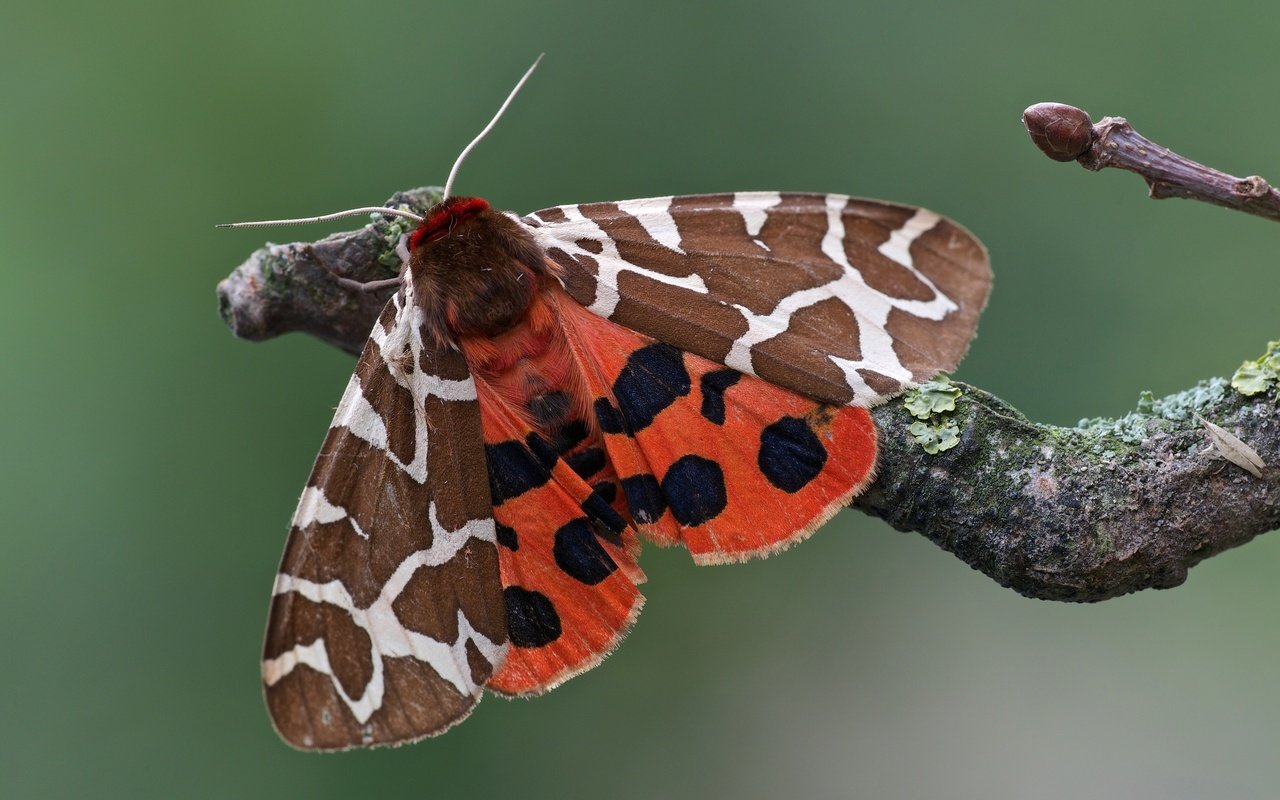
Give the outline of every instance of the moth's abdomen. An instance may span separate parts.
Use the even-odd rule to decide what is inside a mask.
[[[567,430],[587,420],[591,402],[554,310],[541,293],[534,296],[524,310],[518,323],[497,336],[463,336],[458,342],[475,378],[489,386],[504,405],[517,412],[522,422],[549,441],[558,441],[572,434]],[[575,444],[585,433],[568,444]]]

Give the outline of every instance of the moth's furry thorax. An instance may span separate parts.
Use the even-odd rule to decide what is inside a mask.
[[[542,250],[516,221],[492,209],[483,199],[454,197],[432,207],[410,239],[410,268],[417,302],[422,306],[432,333],[440,343],[456,343],[459,338],[469,336],[496,336],[520,323],[550,273]]]

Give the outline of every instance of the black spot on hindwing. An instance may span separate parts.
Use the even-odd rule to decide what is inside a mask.
[[[770,425],[762,431],[757,462],[761,471],[771,484],[790,493],[798,492],[820,474],[828,458],[827,451],[809,425],[801,418],[787,416]]]
[[[681,351],[667,344],[653,344],[632,352],[613,385],[613,393],[632,431],[637,432],[650,425],[657,416],[679,398],[688,394],[691,388],[691,379],[684,365]]]
[[[652,474],[644,473],[623,478],[620,482],[631,516],[637,523],[646,524],[656,523],[666,509],[666,502],[658,482]]]
[[[557,428],[552,443],[553,449],[560,453],[564,453],[582,442],[589,434],[589,429],[583,420],[575,419]]]
[[[606,463],[605,451],[601,448],[591,447],[566,457],[566,461],[576,474],[585,479],[589,479],[603,469]]]
[[[617,495],[617,484],[611,480],[602,480],[592,485],[593,492],[601,497],[605,503],[612,504]]]
[[[703,397],[701,409],[702,416],[709,421],[717,425],[723,425],[725,420],[725,409],[724,392],[738,382],[742,374],[733,369],[723,369],[705,373],[700,380],[700,389]]]
[[[609,503],[597,490],[593,490],[580,504],[582,511],[593,521],[604,529],[602,536],[615,544],[621,545],[621,539],[619,535],[626,527],[627,523]]]
[[[533,454],[544,468],[551,470],[559,459],[559,455],[548,442],[535,432],[530,432],[525,439],[525,445]]]
[[[715,462],[693,454],[684,456],[672,464],[662,481],[662,491],[677,522],[686,527],[694,527],[708,522],[723,511],[728,501],[722,468]]]
[[[513,528],[499,523],[495,523],[496,533],[496,540],[498,544],[512,551],[516,551],[520,548],[517,533]]]
[[[515,440],[485,445],[491,493],[491,502],[495,506],[545,484],[551,477],[549,466],[545,461],[535,457],[525,443]]]
[[[625,433],[625,428],[617,408],[612,405],[607,398],[600,397],[594,403],[595,414],[603,433]]]
[[[504,589],[504,599],[506,608],[508,632],[511,642],[516,646],[529,648],[542,647],[558,639],[562,632],[560,618],[551,600],[544,594],[518,586],[509,586]]]
[[[599,543],[590,523],[584,518],[578,518],[562,526],[554,535],[553,554],[557,566],[569,576],[587,585],[594,585],[600,583],[617,569],[617,565]]]

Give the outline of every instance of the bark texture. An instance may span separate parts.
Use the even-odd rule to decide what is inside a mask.
[[[883,518],[899,530],[919,532],[999,583],[1027,596],[1050,600],[1098,601],[1146,588],[1170,588],[1183,582],[1190,566],[1280,525],[1280,486],[1275,469],[1267,467],[1259,479],[1223,458],[1194,413],[1215,421],[1255,449],[1271,465],[1280,453],[1280,420],[1274,390],[1246,399],[1220,378],[1153,403],[1149,412],[1135,412],[1119,420],[1094,420],[1084,427],[1067,428],[1033,423],[994,396],[964,384],[954,416],[960,431],[958,446],[932,456],[924,452],[906,429],[912,420],[895,401],[873,413],[882,433],[878,480],[853,506]]]

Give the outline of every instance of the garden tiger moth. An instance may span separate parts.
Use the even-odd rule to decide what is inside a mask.
[[[986,251],[963,227],[923,209],[842,195],[758,192],[661,198],[552,207],[524,217],[492,209],[485,200],[450,194],[461,161],[494,124],[533,70],[531,66],[487,128],[461,153],[441,198],[423,217],[391,208],[378,211],[412,217],[419,225],[401,246],[402,269],[344,393],[295,514],[273,592],[262,670],[268,707],[280,736],[297,748],[323,750],[402,743],[441,733],[468,715],[484,689],[507,695],[535,695],[598,663],[624,636],[641,608],[640,540],[686,546],[699,564],[766,556],[808,535],[869,484],[875,468],[876,430],[866,409],[957,364],[969,344],[991,284]]]

